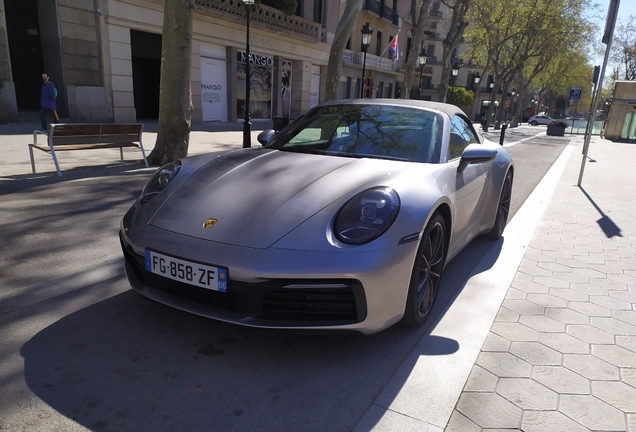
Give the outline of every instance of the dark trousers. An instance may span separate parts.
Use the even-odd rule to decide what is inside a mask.
[[[54,110],[49,108],[43,108],[43,106],[40,110],[40,114],[41,126],[42,130],[48,130],[48,125],[46,117],[49,115],[55,122],[56,120]]]

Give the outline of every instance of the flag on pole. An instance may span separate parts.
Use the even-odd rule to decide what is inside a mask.
[[[393,58],[393,62],[397,61],[399,56],[398,41],[398,35],[400,34],[396,34],[396,35],[391,41],[388,46],[388,50],[392,53]]]

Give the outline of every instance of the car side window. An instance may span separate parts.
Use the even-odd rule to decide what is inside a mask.
[[[480,140],[475,135],[472,129],[466,120],[456,114],[452,119],[450,132],[449,155],[449,160],[451,160],[460,157],[466,147],[472,143],[480,143]]]

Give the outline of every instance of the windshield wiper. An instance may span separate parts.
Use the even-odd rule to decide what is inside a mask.
[[[314,149],[310,149],[299,147],[285,147],[277,149],[281,151],[300,153],[305,154],[317,154],[322,155],[327,154],[325,150]]]

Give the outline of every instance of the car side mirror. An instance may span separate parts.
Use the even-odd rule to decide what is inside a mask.
[[[465,149],[462,154],[458,168],[458,172],[463,172],[469,164],[473,164],[489,162],[495,159],[498,153],[498,149],[494,149],[486,148],[479,144],[469,144]]]
[[[276,134],[275,130],[271,129],[269,130],[265,130],[258,134],[257,139],[262,146],[265,146],[270,139]]]

